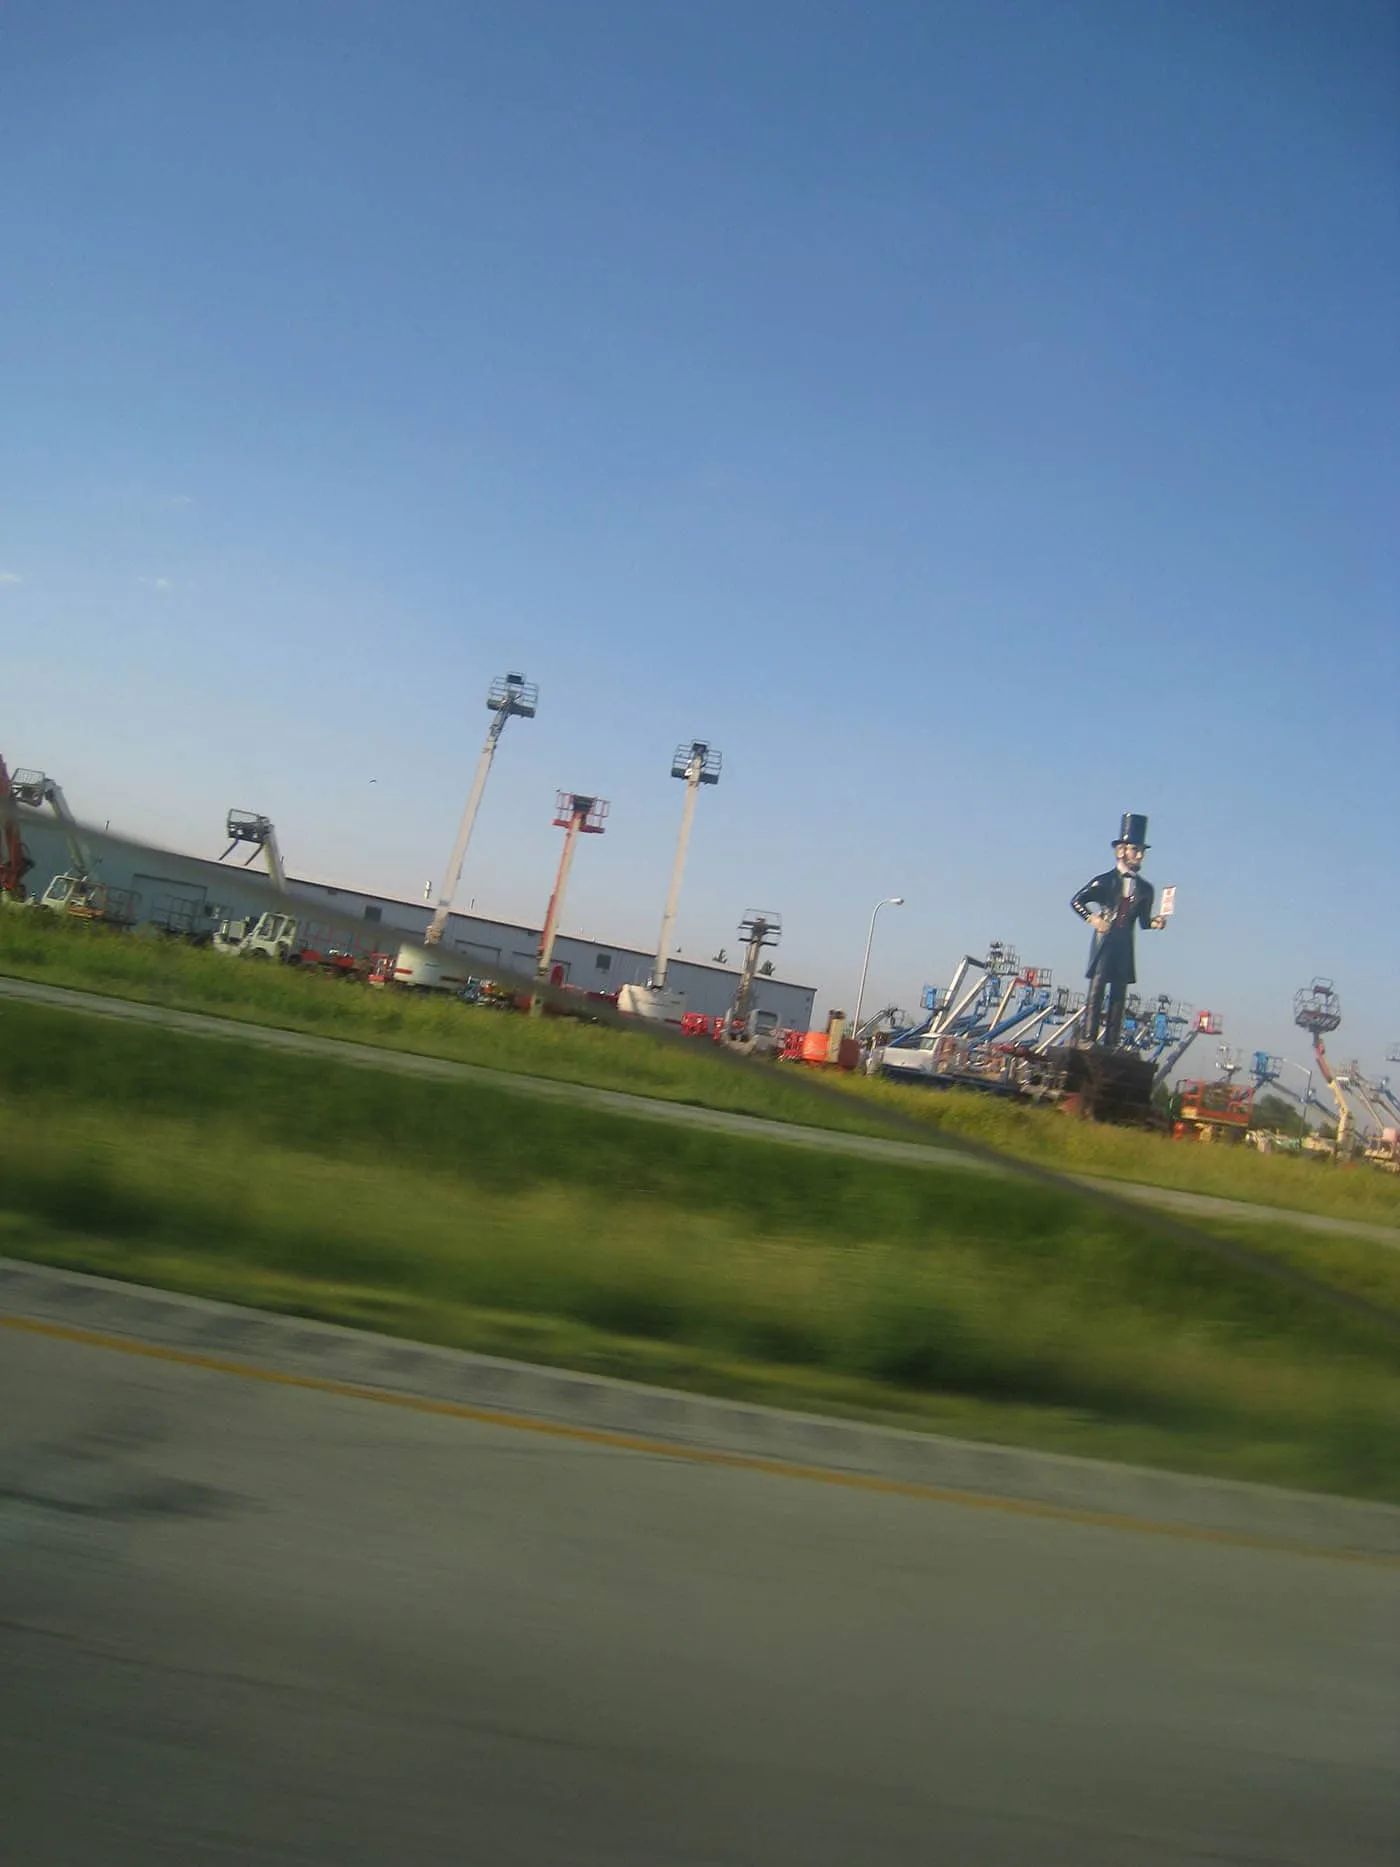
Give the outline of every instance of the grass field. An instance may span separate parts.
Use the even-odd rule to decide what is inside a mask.
[[[116,935],[27,910],[0,911],[0,973],[501,1069],[811,1125],[877,1133],[896,1132],[885,1117],[951,1138],[960,1138],[1062,1171],[1207,1193],[1273,1206],[1355,1218],[1400,1227],[1400,1179],[1364,1166],[1340,1167],[1320,1160],[1182,1143],[1158,1135],[1073,1120],[1058,1113],[963,1092],[930,1091],[855,1077],[822,1074],[820,1095],[807,1071],[769,1063],[740,1067],[699,1041],[663,1042],[645,1030],[623,1031],[561,1019],[536,1020],[419,997],[378,992],[272,965],[260,966],[166,942]]]
[[[643,1122],[466,1084],[421,1082],[12,1004],[0,1004],[0,1250],[444,1342],[1026,1444],[1400,1501],[1400,1348],[1373,1327],[1120,1221],[1080,1198],[1009,1180],[882,1164]],[[1400,1253],[1244,1229],[1247,1241],[1400,1310]]]
[[[1388,1175],[1363,1162],[1340,1166],[1324,1157],[1280,1154],[1261,1155],[1251,1148],[1175,1141],[1168,1136],[1067,1118],[1055,1110],[975,1094],[908,1088],[895,1082],[858,1080],[849,1089],[868,1108],[884,1107],[926,1122],[939,1134],[956,1135],[1063,1172],[1195,1191],[1281,1208],[1344,1216],[1400,1228],[1400,1176]]]
[[[535,1020],[425,995],[372,989],[274,964],[258,964],[165,940],[118,934],[29,909],[0,909],[0,973],[182,1009],[592,1086],[814,1125],[887,1132],[878,1109],[849,1111],[845,1104],[806,1096],[801,1080],[785,1071],[740,1069],[700,1041],[661,1041],[649,1030],[618,1030],[561,1018]]]

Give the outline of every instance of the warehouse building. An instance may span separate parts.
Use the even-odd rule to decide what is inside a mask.
[[[206,932],[225,917],[257,914],[279,903],[267,874],[228,863],[154,849],[84,829],[83,836],[101,880],[110,888],[131,892],[137,925]],[[288,877],[288,894],[305,900],[308,924],[366,952],[384,947],[395,935],[421,940],[433,913],[429,905],[324,883]],[[621,985],[645,983],[654,957],[648,949],[561,933],[555,943],[552,971],[580,990],[614,993]],[[442,943],[488,975],[493,967],[531,975],[535,971],[541,928],[453,912]],[[733,1005],[739,978],[738,968],[672,956],[668,968],[667,987],[684,993],[687,1010],[719,1017]],[[32,894],[41,894],[53,876],[70,870],[71,858],[63,830],[52,818],[21,808],[23,836],[36,865],[28,880]],[[769,976],[756,982],[754,1008],[774,1013],[782,1027],[805,1030],[814,1025],[815,988]]]

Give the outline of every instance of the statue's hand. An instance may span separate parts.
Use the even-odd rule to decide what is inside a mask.
[[[1089,917],[1089,923],[1096,933],[1102,935],[1107,932],[1111,924],[1111,917],[1106,911],[1095,911]]]
[[[1164,917],[1159,916],[1153,918],[1150,923],[1151,927],[1156,930],[1163,930],[1167,922]]]

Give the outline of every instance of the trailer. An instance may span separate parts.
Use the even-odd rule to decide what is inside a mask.
[[[441,945],[430,947],[406,941],[393,950],[376,952],[371,960],[366,982],[374,986],[464,996],[477,983],[468,959]]]

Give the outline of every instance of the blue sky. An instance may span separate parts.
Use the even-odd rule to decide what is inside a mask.
[[[871,990],[904,1003],[994,936],[1072,980],[1086,947],[1066,898],[1100,866],[1123,808],[1151,814],[1150,877],[1180,885],[1178,920],[1139,951],[1142,985],[1222,1010],[1231,1042],[1303,1055],[1290,995],[1316,972],[1335,978],[1347,1017],[1335,1047],[1376,1071],[1400,1028],[1397,850],[1397,346],[1400,17],[1380,0],[963,0],[941,5],[635,0],[199,5],[11,0],[0,45],[0,596],[6,757],[52,771],[91,818],[213,854],[230,804],[274,815],[294,872],[417,895],[443,869],[498,671],[519,666],[542,685],[540,716],[506,738],[462,891],[488,911],[538,921],[557,854],[556,787],[609,796],[611,830],[579,854],[566,920],[576,930],[644,943],[655,936],[681,797],[666,775],[672,746],[699,733],[724,749],[725,779],[702,799],[677,936],[688,954],[730,947],[746,907],[783,912],[782,969],[850,1008],[871,903],[886,893]]]

